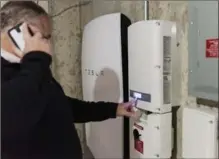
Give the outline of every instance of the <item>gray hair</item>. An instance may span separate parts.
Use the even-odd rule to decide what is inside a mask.
[[[34,2],[32,1],[10,1],[3,5],[3,6],[0,11],[1,15],[1,30],[3,30],[7,27],[12,26],[14,26],[20,23],[31,19],[39,16],[44,15],[48,16],[47,12],[40,6]]]

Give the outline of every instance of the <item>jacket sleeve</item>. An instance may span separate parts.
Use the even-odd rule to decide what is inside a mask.
[[[74,122],[77,123],[82,123],[94,121],[101,121],[106,120],[110,118],[116,118],[116,114],[118,105],[117,103],[105,102],[89,102],[83,101],[76,99],[68,97],[67,97],[70,103],[71,108],[73,113]]]
[[[2,136],[4,139],[9,138],[13,138],[18,137],[21,135],[25,135],[31,129],[33,125],[39,121],[45,109],[45,105],[40,103],[39,96],[40,98],[40,85],[42,81],[44,76],[49,68],[51,62],[51,58],[48,54],[41,52],[35,51],[29,53],[25,55],[21,62],[20,69],[19,73],[10,80],[6,81],[2,81],[1,86],[1,95],[2,123]]]

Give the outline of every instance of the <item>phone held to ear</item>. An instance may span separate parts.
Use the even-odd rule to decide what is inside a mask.
[[[10,38],[16,47],[22,51],[24,51],[25,45],[25,43],[22,31],[22,24],[24,23],[21,23],[12,28],[8,31],[8,34]],[[30,28],[28,27],[29,32],[32,37],[34,35]]]

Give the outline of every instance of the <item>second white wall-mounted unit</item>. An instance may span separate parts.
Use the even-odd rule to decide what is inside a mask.
[[[183,122],[182,133],[182,157],[186,159],[189,158],[215,159],[219,157],[218,154],[218,122],[218,109],[212,110],[205,106],[203,106],[199,108],[184,108],[183,111],[183,116],[182,124]]]
[[[177,51],[177,47],[176,34],[177,30],[176,23],[168,21],[152,20],[146,21],[140,21],[131,25],[128,30],[128,34],[129,66],[129,84],[130,94],[131,98],[138,98],[138,102],[137,107],[144,110],[156,113],[161,113],[170,112],[172,106],[176,106],[181,105],[181,78],[180,55]]]

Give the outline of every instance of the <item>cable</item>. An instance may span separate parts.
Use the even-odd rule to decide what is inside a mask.
[[[70,6],[55,14],[50,17],[54,18],[57,17],[61,15],[67,11],[73,8],[84,6],[89,4],[93,2],[89,0],[90,1],[87,1],[77,4]]]

